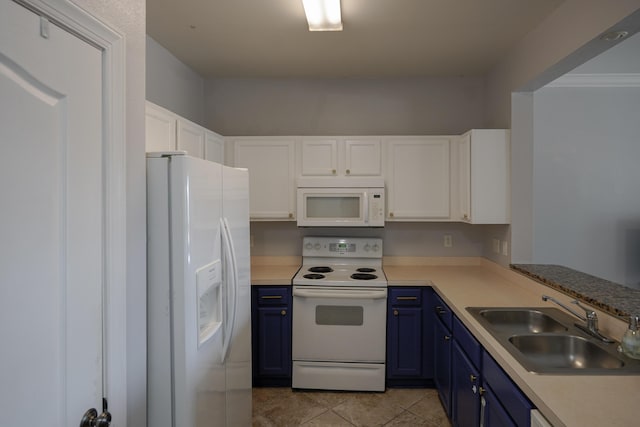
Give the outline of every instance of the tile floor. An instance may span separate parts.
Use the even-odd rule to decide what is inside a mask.
[[[387,389],[385,393],[365,392],[294,391],[290,388],[269,388],[253,388],[253,427],[274,426],[280,427],[289,426],[346,426],[429,426],[433,427],[450,426],[435,389]]]

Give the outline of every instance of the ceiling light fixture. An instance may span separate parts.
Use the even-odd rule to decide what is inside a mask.
[[[342,31],[343,27],[342,26],[340,4],[340,0],[302,0],[309,28],[309,31]]]

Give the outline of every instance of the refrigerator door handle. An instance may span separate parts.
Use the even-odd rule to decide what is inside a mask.
[[[235,254],[235,250],[228,223],[226,218],[220,218],[223,248],[227,262],[230,263],[227,277],[231,276],[231,280],[226,280],[227,293],[231,296],[231,309],[227,321],[226,333],[223,342],[222,362],[227,359],[235,327],[237,306],[238,280],[238,269]]]

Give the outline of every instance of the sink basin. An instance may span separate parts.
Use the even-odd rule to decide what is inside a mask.
[[[556,332],[565,332],[569,329],[561,323],[550,316],[536,309],[511,309],[513,308],[503,309],[498,308],[494,309],[484,309],[479,311],[480,316],[490,323],[494,329],[501,331],[507,331],[514,334]]]
[[[579,336],[554,334],[518,335],[509,338],[509,342],[525,356],[535,372],[540,369],[618,369],[624,366],[624,362],[587,339]]]
[[[640,375],[640,360],[630,359],[617,351],[617,345],[603,343],[587,335],[575,326],[578,319],[554,307],[467,307],[466,309],[498,342],[515,359],[527,370],[539,374],[584,375]]]

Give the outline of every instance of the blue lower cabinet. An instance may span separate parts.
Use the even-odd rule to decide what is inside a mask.
[[[535,407],[518,387],[490,355],[484,350],[482,355],[483,375],[483,391],[485,400],[490,405],[489,409],[485,408],[485,419],[491,419],[491,421],[483,425],[488,427],[499,426],[529,426],[531,422],[531,411]],[[489,390],[490,394],[486,392]]]
[[[480,425],[480,396],[482,349],[481,345],[455,315],[453,321],[452,376],[452,412],[451,417],[454,427],[474,427]]]
[[[434,322],[434,382],[443,406],[448,417],[451,418],[452,372],[451,368],[453,339],[452,333],[440,319],[436,318]]]
[[[291,366],[292,362],[291,345],[292,328],[291,297],[291,288],[287,286],[253,286],[252,291],[252,352],[253,386],[291,386]]]
[[[481,415],[483,422],[482,426],[491,427],[518,427],[511,418],[506,410],[502,405],[491,389],[491,387],[485,382],[482,389],[481,406]]]
[[[386,385],[390,387],[421,387],[433,385],[433,355],[432,350],[433,334],[430,321],[429,310],[432,292],[431,287],[389,287],[387,305],[387,346],[386,369]]]
[[[452,355],[452,411],[451,418],[454,426],[463,427],[472,427],[479,426],[480,414],[480,372],[476,366],[472,363],[456,340],[454,336]]]

